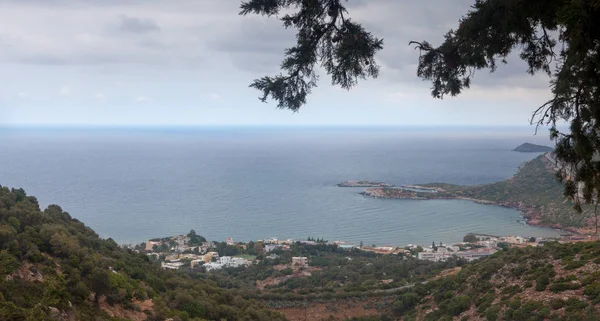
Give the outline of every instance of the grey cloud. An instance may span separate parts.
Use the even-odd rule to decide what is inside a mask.
[[[161,29],[158,25],[153,19],[145,18],[132,17],[125,15],[120,15],[118,23],[115,27],[115,30],[119,32],[141,34],[146,33],[157,32],[161,30]]]
[[[238,69],[258,75],[277,72],[285,49],[294,44],[294,29],[287,30],[275,19],[256,16],[238,16],[240,0],[180,0],[176,2],[160,0],[0,0],[0,3],[11,3],[0,13],[6,37],[0,38],[0,60],[32,64],[101,64],[130,63],[160,65],[164,64],[199,67],[204,57],[209,56],[224,62],[229,62]],[[456,26],[457,22],[470,8],[475,0],[431,0],[423,1],[403,0],[350,0],[347,5],[352,19],[362,23],[377,36],[384,39],[384,49],[376,56],[382,66],[381,79],[391,84],[422,83],[416,76],[416,65],[419,53],[407,45],[410,40],[427,40],[437,45],[447,30]],[[526,75],[524,66],[517,57],[490,76],[486,71],[477,72],[474,85],[489,86],[507,85],[528,87],[548,85],[543,81]],[[48,1],[56,7],[47,11]]]
[[[268,20],[255,17],[240,17],[241,21],[223,34],[213,38],[209,43],[210,47],[218,51],[229,55],[234,65],[238,68],[252,72],[271,72],[276,71],[283,57],[284,49],[293,45],[294,41],[294,35],[293,31],[284,29],[279,22],[273,19]]]
[[[350,13],[376,35],[384,39],[384,48],[379,54],[377,58],[382,67],[382,76],[385,80],[401,83],[419,83],[423,82],[416,75],[419,52],[407,44],[412,40],[421,41],[425,40],[435,45],[441,43],[443,36],[449,29],[456,28],[459,19],[470,10],[473,0],[459,0],[455,1],[431,0],[426,3],[413,1],[371,0],[359,0],[353,6],[349,7]],[[478,71],[473,80],[473,85],[488,87],[502,86],[507,87],[537,88],[547,88],[547,78],[543,75],[530,76],[526,73],[527,65],[517,57],[509,57],[509,64],[500,66],[492,75],[486,70]]]
[[[199,23],[194,19],[202,20],[207,16],[191,14],[189,10],[172,5],[164,1],[146,1],[143,6],[140,1],[124,1],[120,4],[106,5],[97,5],[95,1],[65,1],[54,2],[55,8],[49,11],[43,2],[29,1],[25,4],[15,3],[0,12],[0,17],[3,21],[3,29],[0,33],[0,61],[27,64],[58,65],[81,64],[107,64],[122,63],[164,65],[178,64],[182,62],[193,64],[194,69],[207,53],[204,39],[188,32],[190,27]],[[159,21],[164,22],[165,26],[159,25]],[[135,15],[123,13],[135,12]],[[182,4],[188,3],[182,0]]]

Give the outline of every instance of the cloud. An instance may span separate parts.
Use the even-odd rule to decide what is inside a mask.
[[[68,96],[72,94],[72,88],[70,86],[66,85],[60,89],[59,94],[62,96]]]
[[[206,98],[212,100],[220,100],[222,98],[219,94],[215,93],[212,93],[205,95]]]
[[[17,95],[19,98],[23,98],[23,99],[31,97],[29,96],[31,95],[27,92],[23,91],[19,92],[18,91]]]
[[[95,99],[99,101],[104,101],[108,98],[107,97],[104,93],[96,93],[94,96]]]
[[[135,102],[140,103],[145,103],[150,102],[153,100],[149,97],[145,96],[139,96],[135,98]]]
[[[212,9],[208,11],[205,7],[192,0],[180,0],[176,6],[168,1],[107,1],[76,1],[72,0],[52,1],[52,10],[48,10],[46,1],[5,1],[11,4],[0,11],[0,18],[3,22],[3,27],[0,33],[0,61],[34,65],[95,65],[118,64],[149,64],[156,67],[183,64],[188,68],[202,62],[208,53],[206,45],[208,38],[218,34],[219,27],[210,29],[218,20],[222,29],[229,23],[224,13],[220,14]],[[226,13],[234,19],[239,19],[235,11]],[[219,8],[219,1],[209,0]]]
[[[118,32],[140,34],[156,32],[160,31],[161,29],[158,25],[155,20],[149,18],[145,18],[131,17],[127,15],[123,14],[118,17],[118,23],[114,27],[114,31]]]

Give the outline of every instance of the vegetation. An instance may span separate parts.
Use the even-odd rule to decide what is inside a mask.
[[[483,201],[519,209],[526,216],[533,220],[539,220],[540,224],[565,228],[579,228],[592,226],[594,221],[589,219],[595,215],[593,206],[582,206],[582,213],[578,213],[573,207],[573,202],[563,195],[562,186],[555,178],[553,165],[547,160],[545,155],[541,155],[536,158],[522,165],[517,173],[512,177],[506,180],[489,184],[469,186],[463,186],[441,183],[422,184],[422,186],[442,190],[434,194],[425,192],[410,192],[409,197],[417,199],[444,198],[466,198]],[[388,197],[407,197],[392,188],[384,188],[380,190]]]
[[[279,314],[271,312],[255,301],[248,301],[240,295],[220,288],[218,284],[209,280],[199,280],[183,274],[163,271],[156,265],[150,262],[148,257],[120,247],[111,239],[100,239],[96,233],[54,204],[41,212],[35,198],[27,195],[23,190],[0,187],[0,320],[42,320],[74,318],[80,320],[112,320],[145,317],[149,320],[164,320],[169,317],[175,320],[220,320],[273,320],[284,319]]]
[[[445,33],[443,44],[436,47],[425,41],[411,42],[420,52],[417,76],[432,83],[431,92],[433,97],[441,99],[446,95],[456,96],[469,87],[476,71],[481,69],[496,70],[499,62],[503,63],[514,50],[527,64],[529,74],[543,72],[549,76],[553,98],[542,105],[534,112],[532,123],[551,126],[550,137],[556,141],[556,155],[561,165],[558,177],[565,182],[564,194],[575,199],[575,208],[580,211],[580,200],[590,203],[597,198],[600,191],[600,158],[597,153],[600,148],[600,3],[596,0],[583,1],[549,0],[509,1],[501,0],[475,0],[473,7],[458,23],[456,28]],[[379,69],[373,58],[383,46],[383,42],[350,18],[342,0],[292,0],[284,1],[262,0],[244,0],[241,6],[241,15],[252,13],[278,17],[286,28],[298,29],[296,46],[286,50],[282,68],[287,74],[255,80],[251,86],[263,92],[262,101],[270,97],[278,102],[278,107],[297,111],[306,101],[306,97],[316,85],[315,67],[320,64],[332,78],[332,83],[348,89],[354,86],[359,78],[377,77]],[[563,133],[556,126],[563,121],[570,122],[569,130]],[[578,193],[577,182],[584,182],[582,198],[576,197]],[[279,15],[283,10],[287,14]]]
[[[492,320],[596,320],[598,311],[600,280],[600,275],[597,271],[598,266],[594,258],[600,257],[600,243],[582,243],[568,244],[550,243],[543,247],[514,248],[474,262],[464,266],[458,274],[441,278],[427,283],[418,285],[398,297],[394,303],[394,311],[408,321],[417,318],[427,320],[444,320],[461,319],[468,314],[475,319]],[[579,267],[569,270],[562,268],[574,261],[580,262]],[[583,295],[577,290],[583,288]]]
[[[381,314],[377,317],[363,317],[355,320],[389,320],[402,316],[406,321],[417,318],[428,320],[465,319],[467,314],[488,320],[571,320],[594,319],[600,302],[600,243],[583,243],[569,244],[549,243],[542,247],[507,249],[473,263],[452,260],[441,263],[421,261],[399,255],[384,256],[362,251],[344,249],[325,243],[310,244],[294,243],[287,252],[279,249],[266,255],[259,246],[249,246],[239,255],[249,255],[248,251],[255,251],[260,262],[245,269],[227,269],[217,272],[205,273],[191,269],[177,272],[163,271],[143,254],[119,247],[114,241],[101,239],[91,230],[54,204],[40,212],[37,200],[22,191],[0,187],[0,319],[11,320],[89,319],[102,320],[138,319],[161,320],[168,318],[175,320],[284,320],[282,316],[265,308],[302,307],[310,302],[327,304],[329,311],[334,312],[341,307],[360,304]],[[290,267],[291,256],[308,256],[310,267]],[[457,274],[436,277],[442,270],[462,268]],[[257,286],[265,279],[281,281],[263,284],[262,291]]]
[[[245,268],[231,268],[209,273],[207,277],[219,284],[225,284],[229,287],[243,290],[253,297],[274,300],[282,299],[287,300],[300,300],[312,294],[314,298],[320,297],[327,293],[329,297],[337,297],[360,296],[380,290],[391,290],[402,287],[408,284],[425,280],[445,269],[461,266],[466,262],[458,260],[452,260],[440,263],[419,260],[401,255],[380,255],[355,249],[349,250],[340,248],[336,245],[328,244],[309,245],[296,242],[286,251],[280,249],[267,253],[261,253],[256,257],[260,262]],[[290,264],[294,256],[304,256],[308,258],[310,267],[302,268],[292,268]],[[264,284],[264,289],[258,294],[253,294],[257,289],[257,284]],[[294,274],[293,278],[285,277]]]

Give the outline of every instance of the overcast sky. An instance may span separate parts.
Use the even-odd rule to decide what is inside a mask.
[[[293,30],[285,30],[277,20],[253,16],[239,17],[239,0],[0,0],[0,78],[0,125],[58,124],[79,125],[430,125],[527,125],[531,112],[549,97],[548,80],[545,76],[532,77],[525,73],[525,66],[516,58],[491,76],[486,72],[477,73],[471,90],[456,98],[437,100],[430,97],[429,84],[416,77],[417,52],[408,46],[409,40],[428,40],[438,45],[444,32],[456,26],[458,20],[469,8],[474,0],[349,0],[349,14],[385,41],[385,48],[377,57],[382,67],[379,79],[360,82],[358,87],[348,92],[331,86],[325,76],[299,113],[276,109],[274,101],[265,104],[258,101],[259,92],[247,87],[252,79],[277,72],[284,50],[294,39]]]

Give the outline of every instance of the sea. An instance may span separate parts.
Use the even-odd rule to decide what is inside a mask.
[[[518,153],[510,150],[524,142],[550,144],[546,130],[535,135],[532,127],[465,128],[423,127],[152,127],[36,128],[0,128],[0,185],[24,188],[28,194],[36,196],[42,207],[57,204],[105,238],[111,238],[122,244],[137,244],[151,238],[189,233],[191,229],[211,240],[223,241],[228,237],[241,241],[272,238],[297,240],[309,237],[377,245],[398,245],[460,242],[466,233],[546,237],[557,236],[560,232],[550,229],[524,225],[518,210],[479,204],[464,200],[388,200],[360,196],[361,188],[340,188],[335,184],[348,180],[374,180],[398,185],[437,182],[469,185],[484,184],[507,179],[515,173],[520,165],[540,155],[535,153]]]

